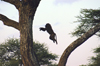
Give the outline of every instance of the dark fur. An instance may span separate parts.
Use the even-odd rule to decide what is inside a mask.
[[[43,31],[47,31],[50,35],[49,39],[53,40],[54,44],[56,42],[57,45],[57,37],[52,28],[50,24],[48,22],[45,26],[45,28],[41,27],[40,28],[40,32],[42,30]],[[56,36],[56,40],[55,38]]]

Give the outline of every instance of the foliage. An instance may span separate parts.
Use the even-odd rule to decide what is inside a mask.
[[[78,27],[76,28],[74,32],[70,33],[74,36],[75,36],[79,37],[86,33],[87,31],[94,27],[99,23],[100,23],[100,9],[82,9],[80,13],[81,13],[81,15],[76,17],[79,19],[75,22],[79,23]],[[99,47],[95,49],[94,48],[94,53],[96,53],[96,56],[92,56],[89,60],[90,60],[89,64],[85,65],[80,65],[83,66],[100,66],[100,61],[99,63],[100,57],[100,47]],[[95,35],[99,36],[100,38],[100,29]]]
[[[82,66],[87,66],[85,65],[79,65]]]
[[[20,44],[19,39],[10,38],[8,39],[4,42],[5,43],[0,44],[0,66],[18,66],[20,63],[20,66],[22,65],[21,57],[20,52]],[[55,54],[50,53],[48,50],[48,48],[44,45],[46,44],[41,44],[38,42],[33,42],[34,49],[32,50],[34,50],[36,54],[40,65],[47,65],[48,63],[48,66],[51,65],[51,66],[55,66],[57,65],[53,65],[52,60],[56,60],[58,56]]]
[[[33,42],[34,50],[38,58],[39,63],[40,65],[44,65],[47,64],[45,65],[49,64],[47,65],[52,64],[52,62],[48,60],[56,60],[57,57],[59,57],[55,54],[49,53],[48,48],[44,45],[46,44],[41,44],[38,42]]]
[[[89,60],[91,61],[86,65],[83,66],[100,66],[100,46],[98,47],[93,50],[96,55],[97,56],[92,56]],[[81,64],[81,66],[82,66],[82,65]]]
[[[75,22],[79,23],[78,27],[76,28],[74,32],[70,33],[74,36],[78,36],[77,37],[81,36],[85,33],[90,29],[92,28],[99,23],[100,23],[100,9],[82,9],[80,13],[81,13],[81,15],[76,17],[79,19]],[[100,36],[100,31],[95,34],[98,36]]]
[[[21,61],[20,48],[20,44],[19,46],[20,43],[18,39],[8,38],[10,39],[7,39],[4,43],[0,44],[0,60],[2,63],[1,62],[2,66],[4,65],[5,66],[14,66],[12,65],[18,66],[18,63],[22,62]]]

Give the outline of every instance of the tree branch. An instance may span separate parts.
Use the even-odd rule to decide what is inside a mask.
[[[100,30],[100,23],[99,23],[93,28],[92,28],[84,34],[79,38],[70,44],[65,50],[62,55],[58,64],[58,66],[65,66],[68,58],[72,51],[74,50],[83,43],[89,38],[93,35]]]
[[[0,20],[2,20],[4,24],[5,25],[13,27],[19,30],[20,30],[19,25],[19,23],[10,19],[5,16],[1,14],[0,15]]]
[[[4,1],[12,4],[15,5],[16,8],[18,9],[20,6],[19,2],[20,4],[20,0],[2,0],[0,1]]]

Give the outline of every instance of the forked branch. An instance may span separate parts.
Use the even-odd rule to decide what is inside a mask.
[[[0,15],[0,20],[3,21],[4,25],[10,26],[15,28],[19,30],[20,30],[19,25],[19,23],[13,20],[12,20],[1,14]]]
[[[20,4],[20,0],[1,0],[9,3],[10,3],[14,5],[16,5],[14,6],[18,9],[20,5],[19,2]]]

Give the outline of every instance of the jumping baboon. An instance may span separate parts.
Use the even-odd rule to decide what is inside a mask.
[[[45,26],[45,28],[41,27],[40,28],[40,32],[42,30],[43,31],[47,31],[50,35],[49,39],[53,40],[54,44],[56,42],[57,45],[57,37],[52,28],[50,24],[48,22]],[[55,38],[56,36],[56,40]]]

